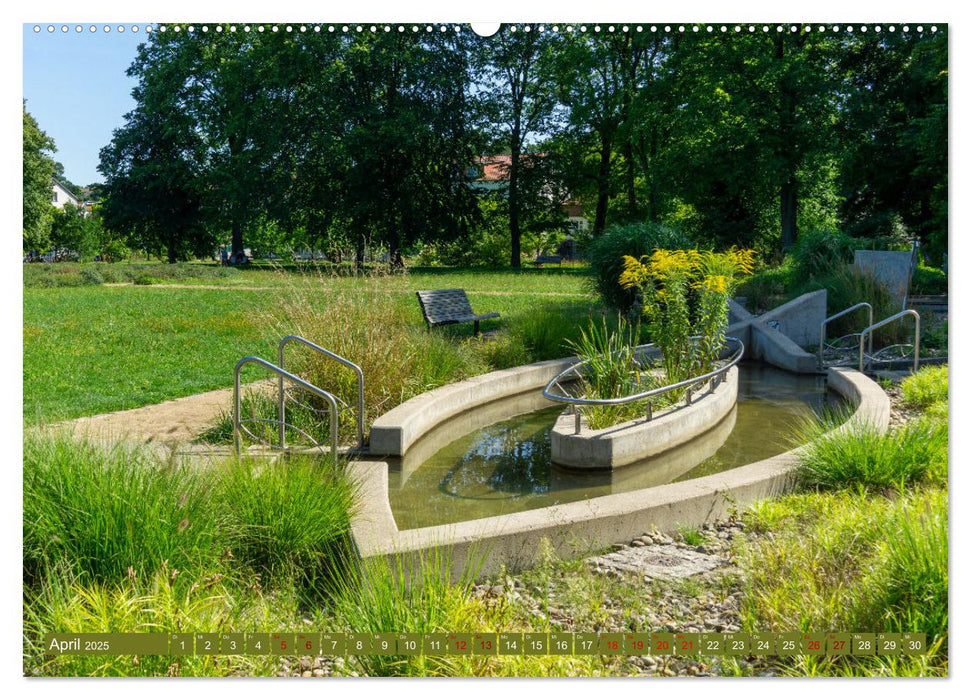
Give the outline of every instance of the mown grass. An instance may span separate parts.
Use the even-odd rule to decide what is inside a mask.
[[[259,292],[167,289],[86,287],[74,289],[27,289],[24,293],[23,347],[24,419],[27,424],[132,408],[231,385],[233,364],[245,354],[267,355],[274,346],[253,310],[274,304],[274,296]]]
[[[270,291],[238,289],[180,289],[149,287],[100,287],[24,289],[24,421],[30,424],[132,408],[231,385],[233,364],[243,355],[256,354],[274,360],[276,341],[283,335],[301,331],[317,343],[341,346],[351,359],[381,358],[367,343],[384,336],[379,346],[394,362],[370,363],[369,385],[391,387],[387,394],[393,402],[455,378],[565,353],[563,339],[599,308],[594,300],[575,295],[585,278],[563,273],[571,296],[535,296],[534,280],[547,285],[556,275],[543,273],[435,272],[424,279],[406,276],[357,279],[256,271],[277,281]],[[504,294],[469,293],[473,308],[480,312],[499,311],[503,317],[483,323],[483,331],[500,331],[499,336],[487,341],[471,340],[471,323],[426,331],[413,291],[423,286],[455,286],[473,288],[476,281]],[[406,338],[405,350],[419,356],[423,366],[406,378],[397,366],[398,351],[387,340]],[[372,417],[386,405],[381,400],[368,406]],[[335,378],[337,390],[348,388],[348,377]],[[307,321],[299,329],[287,322],[289,318]],[[397,380],[384,377],[385,371],[400,375]]]

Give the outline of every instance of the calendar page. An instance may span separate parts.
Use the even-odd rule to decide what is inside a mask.
[[[939,9],[913,4],[904,15],[872,9],[861,21],[764,21],[727,7],[706,18],[685,8],[576,14],[566,10],[509,22],[345,21],[322,5],[273,19],[270,6],[246,21],[220,21],[216,11],[187,12],[177,21],[29,21],[22,24],[23,106],[23,591],[23,677],[505,677],[692,678],[939,677],[949,676],[949,23]]]

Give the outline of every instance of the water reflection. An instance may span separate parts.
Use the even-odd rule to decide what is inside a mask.
[[[563,407],[536,398],[534,393],[484,406],[445,423],[414,445],[404,459],[391,464],[389,485],[392,510],[400,530],[504,514],[699,477],[763,459],[790,449],[793,427],[813,411],[838,404],[839,398],[826,390],[825,377],[796,375],[758,364],[741,364],[738,407],[710,431],[682,446],[631,466],[597,472],[575,472],[550,464],[549,431]],[[522,415],[495,422],[499,416]]]

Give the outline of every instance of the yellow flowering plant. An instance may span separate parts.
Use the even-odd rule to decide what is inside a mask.
[[[667,381],[671,384],[712,369],[723,347],[728,317],[728,299],[733,295],[741,276],[752,273],[755,263],[755,251],[732,248],[724,252],[689,250],[656,250],[650,255],[637,259],[625,255],[619,283],[625,288],[638,290],[641,302],[641,313],[646,321],[651,339],[660,350]],[[698,336],[698,342],[691,343],[690,336]]]

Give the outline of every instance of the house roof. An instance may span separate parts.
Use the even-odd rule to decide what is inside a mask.
[[[58,186],[62,190],[75,199],[80,201],[80,197],[68,187],[63,183],[56,178],[57,177],[52,177],[52,184]]]
[[[509,181],[509,176],[508,172],[511,165],[511,155],[507,154],[500,154],[475,158],[475,162],[482,167],[482,174],[476,181],[496,182],[494,181]],[[542,153],[525,153],[520,156],[522,165],[527,165],[532,158],[543,158],[546,154]]]

